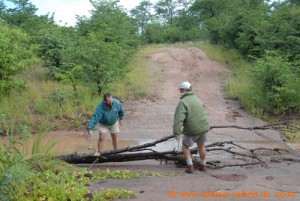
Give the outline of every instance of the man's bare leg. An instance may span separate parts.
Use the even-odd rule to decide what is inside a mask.
[[[99,134],[98,147],[98,152],[101,153],[102,152],[104,148],[104,144],[106,136],[106,133],[101,133]]]
[[[183,143],[182,146],[182,148],[184,155],[185,156],[188,167],[186,167],[188,168],[184,171],[188,173],[192,173],[194,172],[194,168],[191,156],[190,150],[188,146]]]
[[[199,162],[201,163],[200,170],[205,171],[206,171],[206,149],[204,144],[197,144],[198,148],[201,161]]]
[[[117,134],[118,133],[111,133],[112,142],[114,150],[116,150],[118,147]]]
[[[184,144],[182,144],[182,149],[186,160],[191,160],[191,155],[189,147]]]
[[[201,160],[205,160],[206,158],[206,149],[204,144],[197,144],[199,152],[200,158]]]

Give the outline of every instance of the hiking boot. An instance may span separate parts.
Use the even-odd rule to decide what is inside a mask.
[[[194,166],[192,165],[188,165],[188,166],[185,171],[187,173],[193,173],[194,171]]]
[[[206,171],[207,170],[207,166],[205,165],[200,165],[200,166],[199,170],[202,171]]]

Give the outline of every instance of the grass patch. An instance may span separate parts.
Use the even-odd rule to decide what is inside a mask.
[[[93,177],[96,179],[100,180],[104,180],[109,178],[120,179],[126,179],[139,178],[141,174],[127,170],[115,170],[111,171],[108,168],[103,171],[99,173],[94,173]]]
[[[300,130],[299,132],[300,124],[300,120],[298,120],[293,123],[292,122],[292,127],[291,129],[293,130],[288,130],[288,129],[283,131],[284,136],[290,141],[294,143],[300,143]],[[296,129],[292,128],[294,127],[298,128]]]
[[[130,199],[135,198],[137,197],[137,193],[132,191],[127,190],[118,188],[117,189],[107,188],[109,189],[101,190],[103,191],[99,194],[95,196],[95,200],[102,200],[104,201],[109,200],[107,201],[115,200],[117,198]]]
[[[17,126],[15,125],[25,125],[29,127],[32,132],[37,132],[41,129],[46,126],[48,130],[61,129],[72,127],[76,129],[82,128],[87,116],[92,115],[96,106],[98,105],[102,98],[94,94],[90,88],[83,86],[78,87],[78,91],[79,95],[78,99],[79,105],[75,99],[72,87],[58,82],[46,79],[47,74],[40,65],[34,68],[30,68],[30,72],[23,72],[24,76],[27,80],[28,86],[26,90],[19,92],[15,91],[9,95],[0,97],[0,115],[5,116],[6,128],[0,118],[0,134],[7,134],[7,132],[16,132]]]
[[[161,50],[159,49],[166,46],[162,45],[153,45],[147,46],[142,48],[134,55],[132,59],[126,66],[132,70],[128,73],[123,80],[115,82],[108,87],[108,91],[109,91],[117,97],[124,99],[131,100],[146,97],[149,95],[149,88],[151,87],[151,83],[149,81],[149,77],[147,56],[157,52]]]
[[[143,171],[142,175],[143,174],[145,176],[159,177],[163,176],[161,174],[157,172]]]

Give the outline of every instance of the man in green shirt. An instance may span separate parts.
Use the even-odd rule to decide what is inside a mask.
[[[98,106],[87,127],[88,133],[90,137],[94,134],[92,132],[96,124],[98,124],[99,134],[98,148],[98,152],[95,153],[95,156],[100,156],[100,154],[103,150],[105,138],[108,131],[110,132],[114,149],[117,149],[118,146],[117,135],[119,132],[119,125],[122,126],[122,121],[124,117],[124,111],[121,104],[119,100],[113,98],[111,94],[107,93],[103,96],[103,100]]]
[[[208,131],[210,128],[208,121],[203,104],[199,98],[193,93],[191,85],[188,81],[181,83],[179,88],[180,92],[180,101],[177,106],[174,117],[173,133],[179,141],[179,135],[183,133],[182,144],[182,149],[185,156],[186,160],[188,166],[186,170],[187,173],[194,173],[194,168],[189,148],[196,142],[198,147],[201,161],[200,170],[202,171],[206,171],[206,151],[204,143],[206,142],[207,138],[206,136]]]

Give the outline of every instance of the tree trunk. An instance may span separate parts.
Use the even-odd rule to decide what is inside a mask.
[[[157,159],[163,161],[172,161],[178,164],[185,165],[185,159],[182,151],[173,150],[161,152],[150,149],[157,144],[168,140],[174,138],[174,136],[170,135],[149,143],[127,147],[121,149],[103,152],[99,157],[89,154],[79,154],[75,153],[68,155],[58,156],[59,159],[69,163],[75,164],[84,163],[91,164],[96,163],[119,162],[137,161],[140,160]],[[206,145],[207,152],[221,151],[242,158],[243,163],[237,163],[238,159],[232,161],[236,163],[225,164],[220,161],[208,161],[209,168],[222,168],[227,167],[255,165],[260,164],[261,166],[268,167],[269,162],[300,162],[299,156],[295,155],[288,150],[277,148],[273,149],[262,147],[252,149],[248,149],[232,141],[226,141],[222,142],[216,142]],[[225,128],[229,128],[246,129],[251,131],[258,130],[272,129],[282,127],[283,125],[275,124],[277,125],[268,125],[260,127],[254,127],[224,126],[214,126],[210,129]],[[266,156],[257,154],[262,150],[266,150],[274,153],[266,158]],[[193,157],[193,161],[196,166],[200,165],[200,161],[198,157]],[[197,154],[197,148],[191,149],[191,154]],[[300,128],[294,127],[295,130],[300,130]],[[291,125],[283,124],[289,126]],[[260,132],[256,132],[256,134]]]

